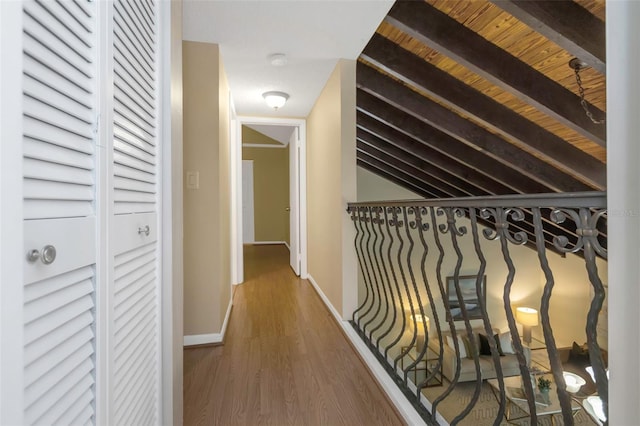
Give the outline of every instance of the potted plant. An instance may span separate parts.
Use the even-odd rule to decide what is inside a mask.
[[[543,394],[548,394],[551,387],[551,380],[547,379],[546,379],[542,376],[538,378],[538,387],[539,391]]]

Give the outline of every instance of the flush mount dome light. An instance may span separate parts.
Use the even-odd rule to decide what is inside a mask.
[[[269,107],[276,109],[281,108],[285,104],[289,97],[287,93],[276,91],[265,92],[262,96]]]

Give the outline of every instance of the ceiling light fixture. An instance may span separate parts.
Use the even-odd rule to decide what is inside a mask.
[[[289,97],[287,93],[276,91],[270,91],[264,93],[262,95],[266,102],[268,106],[277,110],[285,104]]]
[[[287,64],[288,60],[286,55],[282,53],[276,53],[269,55],[267,58],[269,62],[272,66],[279,67],[283,66]]]
[[[579,74],[580,70],[588,68],[588,64],[585,62],[577,58],[574,58],[569,61],[569,67],[573,69],[575,74],[577,84],[580,98],[580,102],[588,118],[595,124],[602,124],[606,121],[604,118],[599,120],[595,119],[592,113],[589,109],[588,105],[585,99],[584,90],[581,78]]]

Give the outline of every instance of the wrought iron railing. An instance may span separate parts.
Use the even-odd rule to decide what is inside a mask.
[[[456,424],[473,412],[483,392],[493,392],[495,416],[490,423],[497,425],[516,410],[535,424],[557,405],[556,420],[561,417],[565,425],[573,425],[576,412],[585,411],[596,421],[605,424],[608,410],[608,375],[606,367],[606,237],[606,197],[604,193],[578,193],[408,201],[349,203],[348,211],[355,226],[355,248],[360,268],[359,305],[350,322],[428,424],[438,424],[436,413],[440,412],[450,424]],[[584,337],[595,382],[589,391],[576,390],[572,378],[565,374],[566,355],[576,357],[576,347],[563,349]],[[539,310],[539,326],[534,329],[537,338],[532,340],[530,324],[516,313],[519,304]],[[553,382],[550,398],[536,388],[535,375],[543,374]],[[444,403],[462,388],[463,380],[467,395],[464,405]],[[602,402],[602,413],[587,409],[595,402]],[[503,358],[501,345],[513,350]],[[438,407],[451,406],[445,416]],[[565,294],[578,295],[567,301]]]

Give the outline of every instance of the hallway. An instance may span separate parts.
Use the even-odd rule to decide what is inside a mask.
[[[184,425],[199,425],[398,425],[403,423],[356,354],[313,288],[307,281],[295,277],[288,264],[289,254],[285,246],[245,246],[245,283],[235,288],[233,308],[224,346],[184,349]]]

